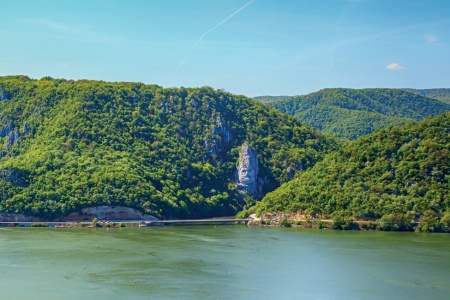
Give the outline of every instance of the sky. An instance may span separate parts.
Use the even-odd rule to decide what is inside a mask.
[[[47,76],[70,79],[91,79],[109,81],[132,81],[171,87],[193,87],[208,86],[251,97],[262,95],[301,95],[332,87],[361,88],[381,87],[392,88],[450,88],[450,0],[199,0],[14,0],[0,0],[0,75],[25,75],[37,79]]]

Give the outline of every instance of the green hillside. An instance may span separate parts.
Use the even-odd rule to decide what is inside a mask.
[[[450,104],[450,89],[446,88],[438,88],[434,89],[403,89],[403,90],[421,95],[430,98],[438,100],[445,103]]]
[[[257,212],[301,212],[320,215],[325,217],[350,216],[361,219],[385,219],[403,220],[402,226],[406,226],[415,220],[423,220],[422,227],[437,221],[444,214],[450,223],[450,113],[445,113],[438,116],[427,118],[419,123],[411,123],[401,127],[390,127],[347,143],[341,149],[330,154],[321,162],[269,194],[256,206]],[[438,230],[437,224],[432,230]]]
[[[261,102],[266,103],[272,102],[285,100],[289,98],[291,98],[291,96],[258,96],[253,98],[254,99]]]
[[[245,205],[264,195],[292,177],[296,170],[308,169],[323,158],[325,153],[336,147],[336,142],[313,129],[256,101],[210,88],[166,88],[138,83],[116,83],[83,80],[75,81],[47,78],[32,80],[25,76],[0,77],[0,213],[17,213],[49,219],[88,207],[103,205],[121,205],[138,209],[161,218],[194,218],[234,214]],[[248,159],[239,164],[240,150],[246,148],[248,155],[255,154],[259,163],[252,171],[256,175],[253,182],[240,183],[236,168],[256,159]]]
[[[427,98],[417,94],[395,89],[347,89],[335,88],[333,89],[325,89],[305,96],[291,97],[286,100],[267,103],[272,107],[280,111],[294,116],[301,121],[322,131],[342,138],[353,139],[391,125],[403,125],[413,120],[420,120],[428,116],[432,116],[450,110],[450,104],[443,103],[434,99]]]

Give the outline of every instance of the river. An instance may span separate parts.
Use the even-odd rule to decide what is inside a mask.
[[[0,299],[202,299],[450,299],[450,234],[418,234],[414,233],[342,231],[288,228],[250,227],[242,225],[221,226],[175,226],[140,228],[99,229],[15,228],[0,228]]]

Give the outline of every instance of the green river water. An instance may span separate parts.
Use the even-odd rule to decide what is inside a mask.
[[[450,234],[423,234],[410,233],[337,231],[287,228],[248,227],[243,225],[222,226],[175,226],[140,228],[100,229],[16,228],[0,228],[0,299],[450,299]]]

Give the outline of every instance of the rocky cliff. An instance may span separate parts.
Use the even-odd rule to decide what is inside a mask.
[[[259,193],[258,184],[258,178],[259,166],[257,154],[256,150],[254,149],[246,143],[244,143],[239,154],[239,162],[237,168],[238,185],[237,186],[239,190],[243,190],[247,191],[251,195],[257,197]]]

